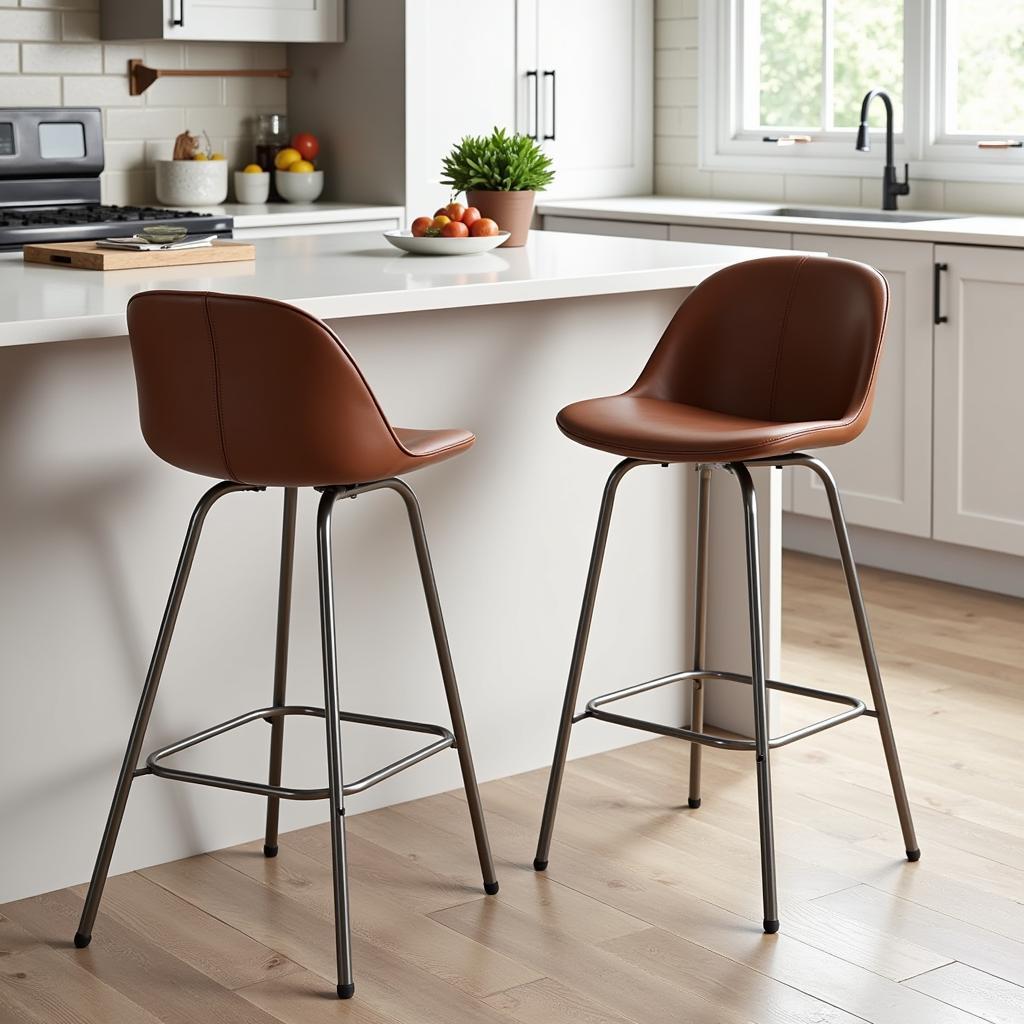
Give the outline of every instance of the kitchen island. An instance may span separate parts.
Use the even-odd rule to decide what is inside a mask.
[[[569,443],[554,426],[555,412],[573,400],[622,390],[632,382],[686,292],[719,268],[772,251],[534,232],[528,246],[470,257],[426,258],[398,254],[377,233],[258,240],[256,262],[105,273],[23,265],[16,254],[0,258],[0,659],[5,713],[0,717],[0,902],[82,881],[88,876],[189,512],[208,482],[159,463],[141,440],[124,313],[130,295],[152,288],[209,290],[281,298],[330,321],[363,369],[390,419],[401,426],[468,426],[479,438],[469,454],[409,478],[421,499],[481,780],[545,766],[550,760],[601,489],[615,458]],[[232,495],[213,510],[204,533],[152,721],[146,750],[271,699],[281,493]],[[342,700],[349,710],[445,722],[444,702],[403,509],[384,493],[341,504],[334,519]],[[682,668],[689,648],[691,469],[640,469],[621,488],[582,692],[591,695]],[[148,778],[135,785],[113,867],[117,872],[239,842],[261,834],[264,801]],[[710,661],[742,672],[748,655],[740,514],[734,482],[718,473],[713,514]],[[289,683],[292,703],[322,701],[313,529],[315,494],[300,493]],[[759,470],[770,672],[778,660],[780,504],[776,472]],[[263,778],[269,731],[256,724],[182,757],[200,770]],[[458,786],[457,760],[442,756],[352,802],[350,813]],[[285,784],[322,785],[322,724],[311,719],[287,724]],[[346,775],[404,753],[403,738],[351,727],[344,734]],[[591,721],[574,731],[574,756],[644,738]],[[710,695],[708,720],[742,730],[749,689]],[[640,699],[636,711],[677,723],[686,719],[683,695],[675,690]],[[324,820],[324,804],[284,804],[282,829]]]

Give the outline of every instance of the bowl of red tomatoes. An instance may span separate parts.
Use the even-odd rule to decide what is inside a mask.
[[[424,255],[467,255],[489,251],[503,244],[509,237],[509,232],[503,231],[494,220],[482,217],[479,209],[453,202],[436,211],[433,217],[416,217],[407,230],[394,230],[385,232],[384,236],[390,244],[407,252]]]

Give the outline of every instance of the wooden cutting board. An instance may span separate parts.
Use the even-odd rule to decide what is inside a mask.
[[[94,241],[25,245],[24,250],[24,262],[35,264],[104,271],[246,261],[255,260],[255,246],[249,243],[215,240],[212,246],[193,249],[150,251],[132,251],[100,248]]]

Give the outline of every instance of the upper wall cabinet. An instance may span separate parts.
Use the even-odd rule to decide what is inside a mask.
[[[101,0],[101,38],[106,39],[143,39],[296,42],[336,42],[344,39],[344,0]]]
[[[653,0],[521,0],[517,5],[518,129],[539,139],[553,159],[556,179],[546,194],[549,198],[636,194],[652,190],[653,158]]]
[[[487,134],[495,125],[512,127],[516,119],[516,34],[517,0],[412,0],[406,6],[405,38],[415,43],[406,47],[405,121],[407,178],[405,202],[411,217],[430,213],[449,198],[449,190],[438,186],[443,159],[462,136]],[[451,47],[452,26],[473,25],[484,45],[465,45],[451,61],[439,57]],[[354,35],[348,46],[360,45]]]

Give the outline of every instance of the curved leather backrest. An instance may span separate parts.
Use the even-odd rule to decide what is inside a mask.
[[[741,417],[779,422],[840,421],[848,424],[850,440],[865,427],[870,411],[888,304],[888,289],[884,278],[874,269],[856,262],[824,257],[786,256],[752,260],[723,269],[699,285],[677,311],[634,387],[627,394],[663,399]]]
[[[358,482],[387,475],[409,460],[353,359],[336,336],[320,320],[286,304],[266,299],[198,292],[152,291],[134,295],[128,306],[128,325],[137,382],[142,432],[151,449],[168,463],[204,475],[254,484],[296,486]]]

